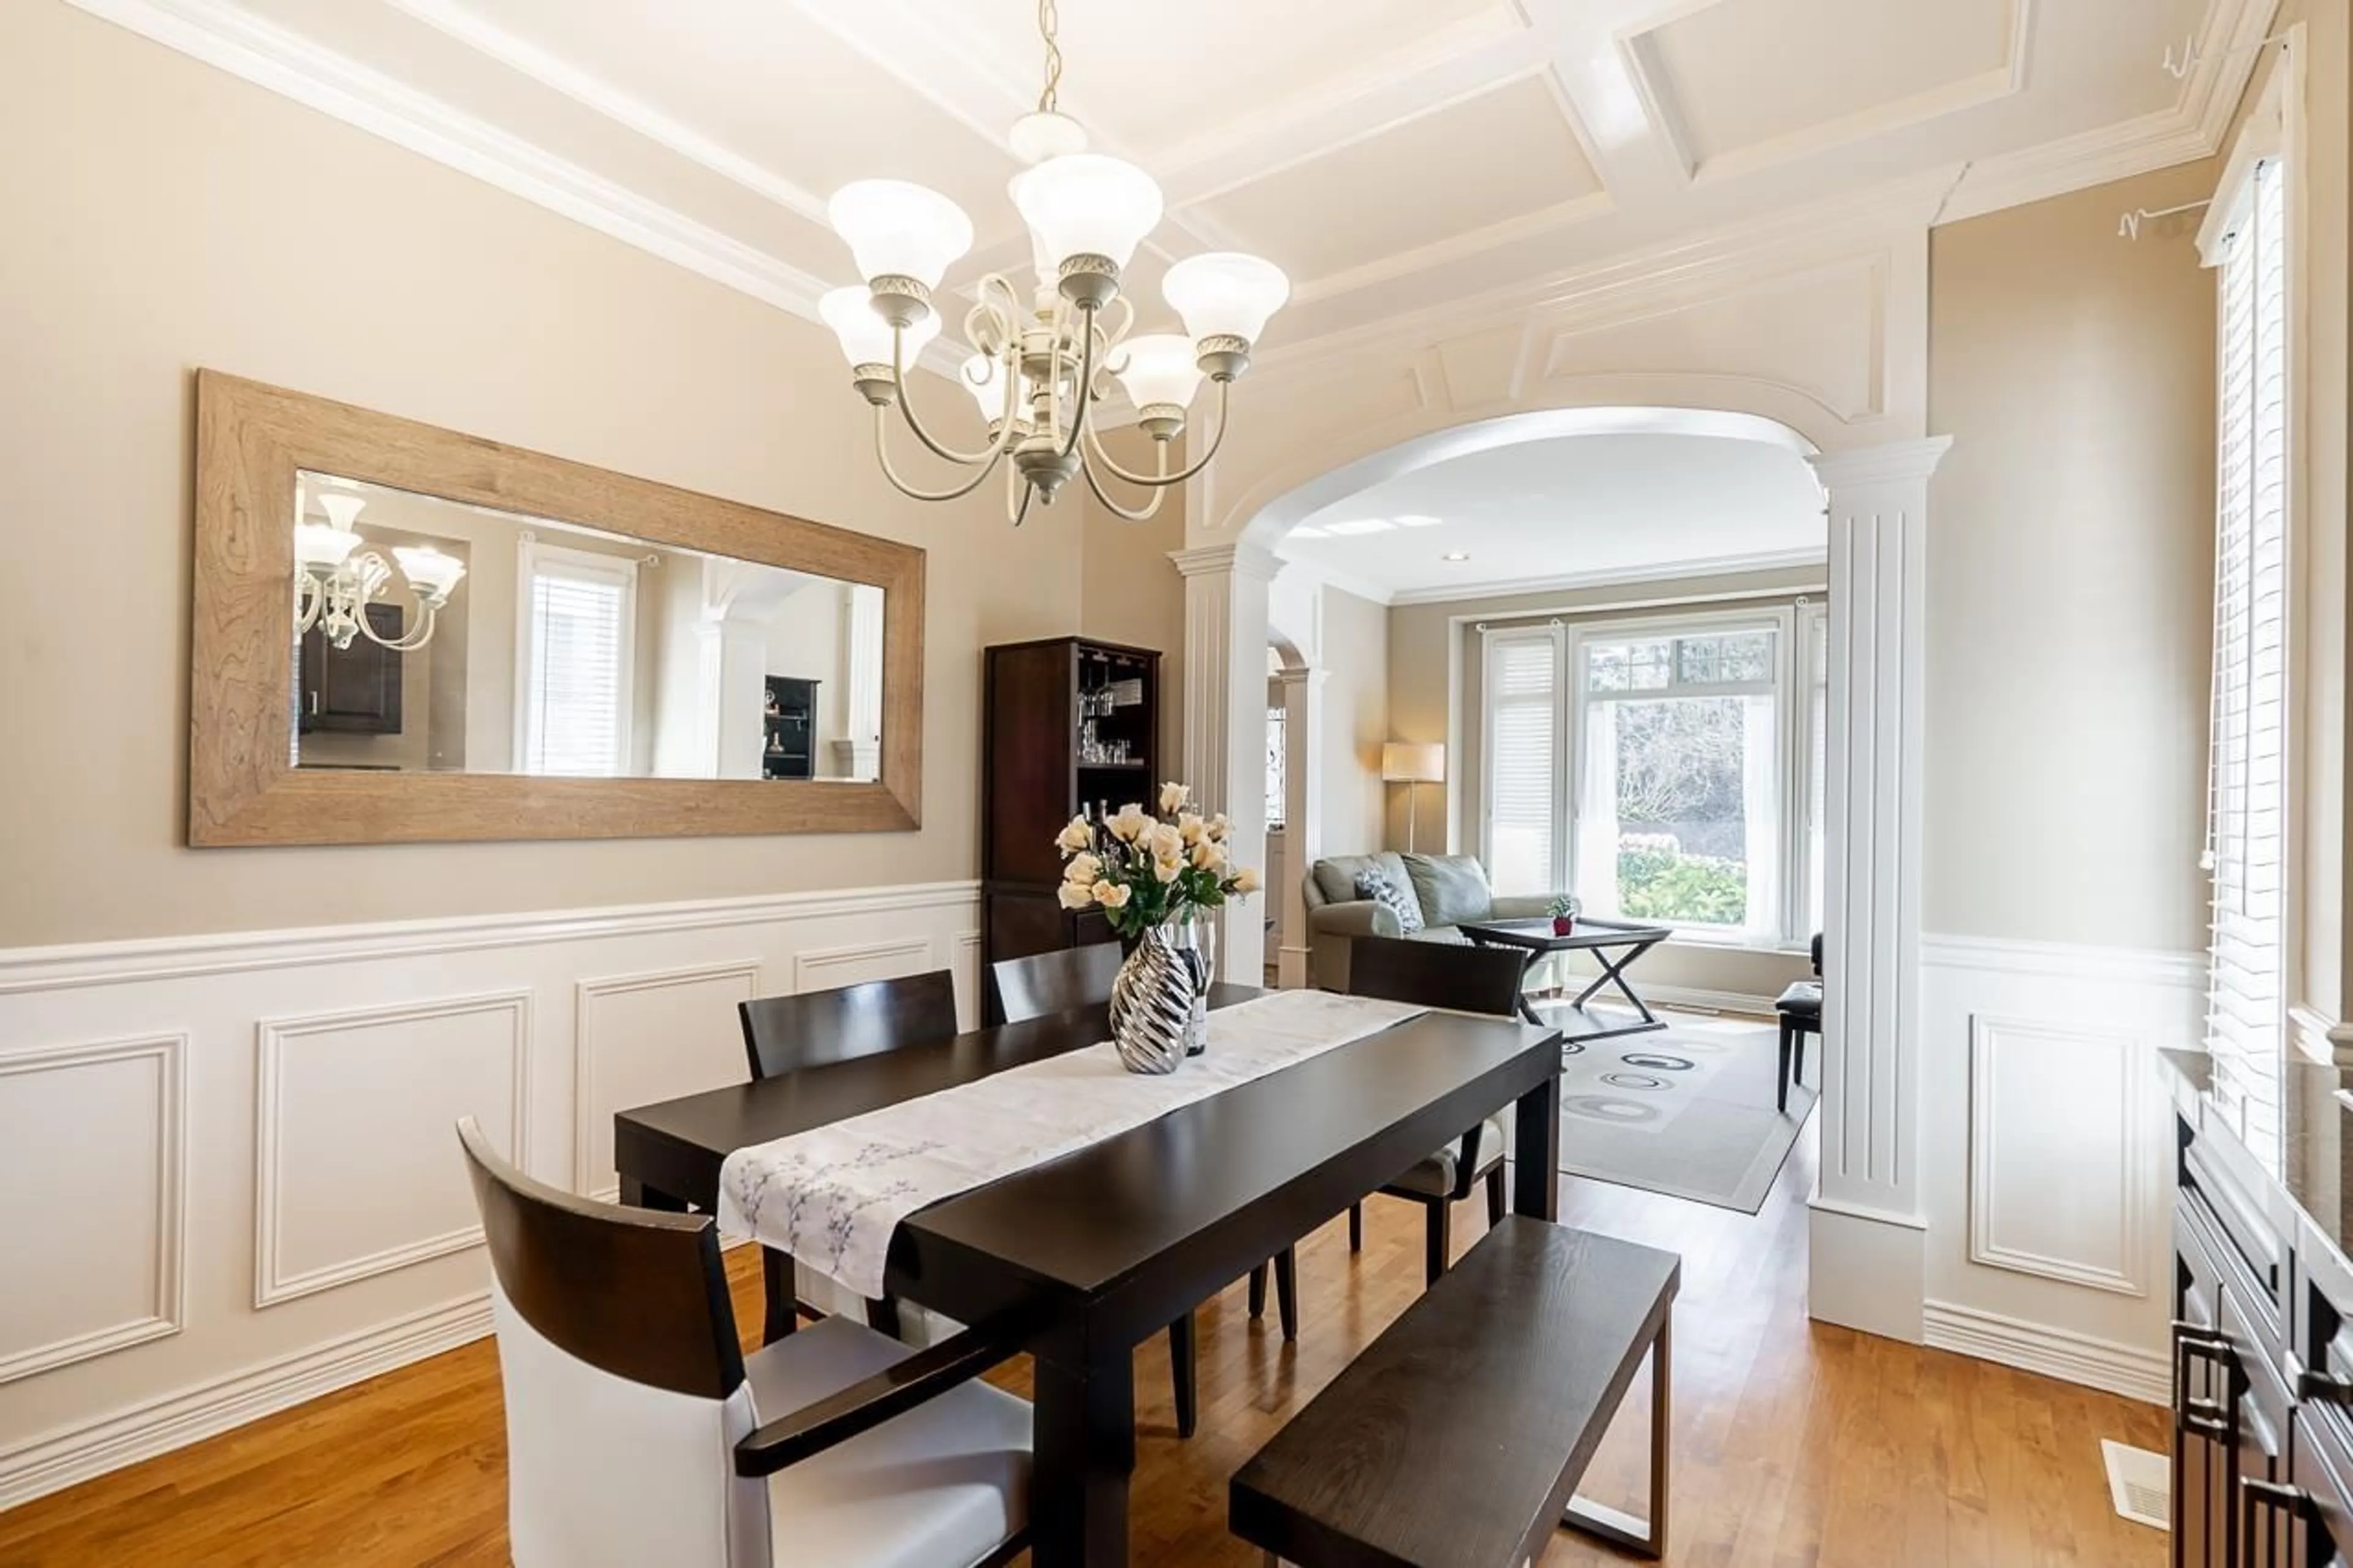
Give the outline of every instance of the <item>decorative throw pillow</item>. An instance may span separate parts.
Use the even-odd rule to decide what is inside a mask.
[[[1424,921],[1419,904],[1410,893],[1399,886],[1379,868],[1368,868],[1359,872],[1355,881],[1355,889],[1359,897],[1378,902],[1397,918],[1402,933],[1409,935],[1423,929]]]

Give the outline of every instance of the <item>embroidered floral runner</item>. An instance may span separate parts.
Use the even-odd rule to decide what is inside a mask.
[[[718,1215],[723,1229],[751,1235],[871,1299],[881,1296],[889,1239],[902,1218],[922,1207],[1052,1160],[1156,1119],[1173,1110],[1413,1017],[1424,1008],[1312,990],[1291,989],[1210,1013],[1208,1050],[1166,1077],[1130,1073],[1107,1041],[730,1154],[722,1170]]]

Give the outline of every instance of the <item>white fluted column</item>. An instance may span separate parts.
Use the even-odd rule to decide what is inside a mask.
[[[1186,583],[1183,775],[1209,811],[1224,811],[1231,820],[1233,854],[1239,862],[1263,868],[1265,853],[1263,743],[1268,636],[1268,587],[1279,564],[1266,550],[1239,541],[1170,552]],[[1223,921],[1219,973],[1239,984],[1260,984],[1263,971],[1263,907],[1252,898]]]
[[[1288,847],[1282,886],[1269,888],[1268,899],[1280,900],[1282,942],[1277,960],[1279,983],[1284,989],[1306,986],[1312,949],[1303,891],[1304,880],[1322,853],[1320,810],[1322,762],[1323,689],[1326,670],[1312,668],[1281,670],[1272,679],[1282,691],[1285,721],[1285,832]]]
[[[1826,749],[1825,987],[1820,1183],[1811,1210],[1809,1308],[1815,1318],[1916,1343],[1922,1336],[1926,1240],[1918,1144],[1921,1063],[1919,973],[1924,746],[1925,579],[1929,479],[1951,439],[1934,437],[1813,458],[1829,500],[1830,658]]]

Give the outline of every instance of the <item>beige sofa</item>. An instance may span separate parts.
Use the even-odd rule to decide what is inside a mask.
[[[1373,855],[1332,857],[1316,861],[1304,879],[1303,894],[1314,984],[1324,990],[1345,991],[1348,985],[1350,947],[1356,936],[1404,936],[1396,915],[1377,901],[1358,897],[1355,885],[1358,874],[1367,867],[1381,866],[1392,880],[1409,889],[1426,923],[1412,940],[1462,942],[1457,928],[1463,921],[1537,918],[1548,914],[1553,894],[1495,897],[1478,859],[1465,856],[1432,856],[1383,852]]]

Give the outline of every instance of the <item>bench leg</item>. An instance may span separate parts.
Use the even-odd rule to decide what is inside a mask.
[[[1190,1439],[1198,1426],[1197,1346],[1195,1315],[1190,1310],[1171,1323],[1167,1331],[1170,1351],[1175,1412],[1177,1435],[1181,1439]]]
[[[1350,1252],[1360,1253],[1363,1247],[1363,1204],[1359,1202],[1350,1205],[1348,1213]]]
[[[1651,1416],[1650,1490],[1648,1523],[1616,1510],[1573,1496],[1563,1514],[1563,1527],[1625,1549],[1652,1562],[1665,1557],[1668,1541],[1671,1432],[1671,1315],[1670,1311],[1651,1346],[1652,1393]]]
[[[1451,1258],[1451,1204],[1442,1198],[1427,1204],[1425,1277],[1426,1286],[1433,1284],[1447,1271]]]

